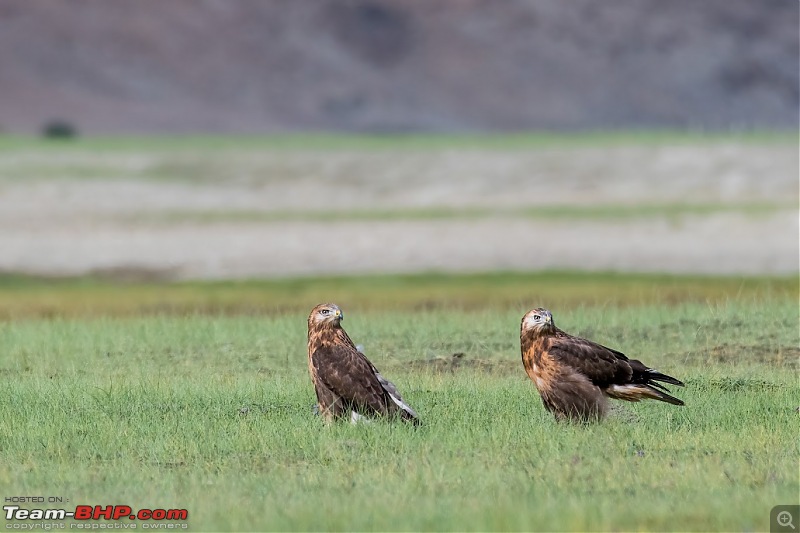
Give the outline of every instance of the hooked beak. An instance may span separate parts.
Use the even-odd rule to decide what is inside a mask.
[[[344,318],[343,312],[341,310],[337,309],[334,314],[334,317],[338,320],[343,320]]]

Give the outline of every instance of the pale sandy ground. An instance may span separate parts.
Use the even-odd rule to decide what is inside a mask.
[[[69,275],[96,272],[140,273],[173,278],[227,278],[384,272],[522,270],[558,268],[650,272],[752,274],[798,273],[798,148],[787,144],[714,143],[700,146],[648,146],[490,151],[483,150],[276,152],[248,150],[168,153],[159,151],[96,155],[79,151],[57,151],[48,155],[22,152],[0,155],[0,270],[52,275]],[[502,213],[503,208],[558,205],[579,206],[685,203],[715,204],[767,203],[783,206],[767,212],[714,212],[673,216],[655,215],[630,218],[534,219]],[[260,220],[235,218],[238,212],[334,211],[463,207],[498,208],[497,216],[435,219],[332,220]],[[183,220],[180,213],[219,213],[205,221],[202,216]]]

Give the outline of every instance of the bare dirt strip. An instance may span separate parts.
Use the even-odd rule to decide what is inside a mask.
[[[567,269],[651,272],[746,274],[786,274],[798,272],[798,148],[784,143],[710,143],[706,145],[642,146],[494,151],[483,150],[278,152],[243,151],[171,153],[165,151],[99,154],[69,151],[44,154],[22,152],[0,156],[0,270],[48,275],[129,274],[179,279],[402,272]],[[702,204],[710,208],[675,213],[660,209],[615,217],[615,206]],[[519,209],[563,206],[568,213],[557,216],[528,216]],[[606,207],[607,212],[580,216],[580,210]],[[491,209],[486,213],[447,211],[453,209]],[[347,213],[371,211],[366,220]]]

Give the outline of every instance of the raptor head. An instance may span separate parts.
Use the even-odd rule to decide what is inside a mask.
[[[310,313],[308,320],[309,327],[323,325],[323,324],[328,325],[338,326],[344,317],[342,312],[338,305],[331,303],[326,303],[315,306]]]
[[[531,331],[536,332],[543,332],[553,330],[555,330],[555,324],[551,313],[549,310],[542,308],[535,308],[526,313],[523,317],[521,323],[521,332]]]

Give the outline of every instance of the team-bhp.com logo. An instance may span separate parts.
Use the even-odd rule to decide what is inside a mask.
[[[17,505],[5,505],[3,508],[6,521],[27,521],[31,520],[50,521],[56,521],[70,519],[77,521],[98,521],[102,519],[114,521],[128,520],[151,521],[156,523],[142,523],[141,528],[164,529],[188,528],[187,524],[173,524],[169,521],[186,521],[188,517],[188,509],[141,509],[134,512],[130,506],[124,505],[113,505],[101,506],[77,505],[74,510],[60,509],[24,509]],[[70,523],[70,528],[80,529],[85,528],[97,529],[99,525],[93,522],[83,523]],[[6,529],[19,529],[14,527],[7,524]]]

